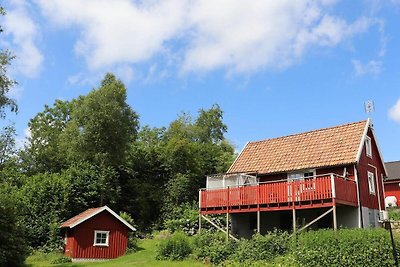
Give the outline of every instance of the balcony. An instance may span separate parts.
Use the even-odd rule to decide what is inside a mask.
[[[223,188],[215,188],[201,189],[199,193],[199,206],[201,214],[236,213],[241,212],[264,211],[283,210],[326,207],[338,205],[358,206],[357,187],[355,181],[335,174],[325,174],[316,176],[293,180],[294,181],[283,180],[260,183],[257,182],[244,185],[227,186]]]

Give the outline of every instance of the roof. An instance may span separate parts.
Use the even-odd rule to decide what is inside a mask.
[[[394,161],[392,162],[386,162],[385,164],[387,171],[387,177],[385,180],[387,181],[392,180],[396,180],[400,179],[400,161]]]
[[[108,207],[106,206],[102,206],[104,207],[95,208],[91,208],[73,217],[61,224],[60,228],[72,228],[95,216],[96,215],[104,211],[107,211],[122,223],[126,226],[133,231],[136,231],[136,229],[122,218],[113,211]]]
[[[358,122],[296,134],[282,137],[247,143],[242,151],[229,169],[227,173],[242,172],[256,172],[261,174],[285,172],[297,170],[351,164],[356,163],[360,156],[363,143],[370,123],[369,119]]]

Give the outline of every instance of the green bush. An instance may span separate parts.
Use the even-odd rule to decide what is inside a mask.
[[[383,229],[364,230],[362,229],[343,229],[338,231],[326,230],[322,230],[306,232],[297,235],[297,242],[292,242],[292,252],[297,263],[301,266],[322,266],[378,266],[394,266],[394,260],[392,254],[392,248],[389,233]]]
[[[231,258],[235,252],[237,248],[237,242],[231,240],[230,238],[227,243],[225,234],[219,233],[215,233],[208,231],[204,231],[194,236],[193,247],[194,245],[194,256],[199,260],[201,260],[206,263],[210,263],[218,265]]]
[[[388,209],[389,217],[391,220],[400,221],[400,209],[396,207],[392,208],[390,208]]]
[[[166,260],[164,259],[175,260],[183,260],[192,252],[192,248],[189,241],[188,237],[184,233],[180,232],[175,232],[174,234],[167,238],[160,241],[159,245],[158,243],[156,258],[160,260]]]
[[[288,251],[289,247],[289,236],[287,232],[282,232],[276,230],[265,235],[255,234],[251,239],[247,240],[242,240],[233,256],[233,260],[243,263],[247,261],[255,261],[272,260],[276,257],[284,254]]]
[[[72,262],[71,258],[67,257],[62,255],[51,261],[51,264],[59,264]]]

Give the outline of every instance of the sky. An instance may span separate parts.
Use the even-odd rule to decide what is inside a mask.
[[[52,105],[56,99],[69,100],[86,94],[98,86],[105,73],[112,72],[125,83],[128,91],[128,102],[140,117],[140,124],[155,127],[167,126],[182,112],[189,112],[194,118],[200,108],[207,109],[218,103],[224,112],[224,121],[228,127],[227,137],[239,152],[248,141],[271,138],[358,121],[371,117],[384,161],[400,161],[400,0],[336,1],[332,0],[300,1],[285,0],[273,1],[255,0],[251,1],[229,0],[152,0],[148,1],[118,0],[9,0],[1,2],[8,14],[0,19],[4,31],[0,36],[0,49],[10,49],[17,56],[7,71],[19,83],[10,91],[10,96],[16,99],[19,106],[18,115],[8,114],[6,120],[0,121],[0,126],[14,121],[20,142],[29,135],[28,121],[48,105]],[[364,109],[364,103],[369,100],[374,102],[375,111],[368,115]]]

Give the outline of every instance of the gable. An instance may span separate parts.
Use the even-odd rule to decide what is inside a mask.
[[[360,146],[365,135],[365,132],[369,125],[369,121],[362,121],[329,128],[322,129],[283,137],[248,143],[229,169],[228,173],[242,172],[267,173],[273,173],[286,172],[295,170],[352,164],[357,162]]]

